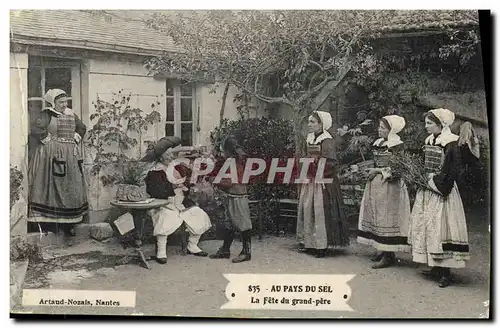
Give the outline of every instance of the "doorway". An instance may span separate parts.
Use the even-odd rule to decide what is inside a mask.
[[[31,125],[33,119],[36,118],[40,111],[49,105],[43,98],[47,91],[55,88],[64,90],[68,95],[68,107],[72,108],[76,114],[80,117],[82,116],[81,99],[81,78],[80,74],[81,70],[81,65],[79,61],[53,57],[32,56],[30,55],[28,59],[28,119]],[[33,232],[39,232],[40,226],[35,223],[28,223],[28,233]],[[28,153],[31,154],[33,144],[28,143]]]

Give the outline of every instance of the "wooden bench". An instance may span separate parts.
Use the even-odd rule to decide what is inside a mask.
[[[296,227],[298,212],[298,200],[294,199],[281,199],[278,203],[278,216],[276,220],[276,235],[279,236],[281,227],[288,225],[288,221],[291,220]],[[287,229],[284,229],[285,233],[287,232]]]
[[[364,192],[364,185],[358,183],[354,184],[341,184],[340,187],[344,205],[353,206],[359,206],[359,202],[360,202]]]
[[[281,199],[278,204],[278,216],[275,221],[276,223],[276,235],[279,236],[280,229],[288,220],[292,219],[294,224],[296,225],[298,202],[297,200],[289,199]],[[261,209],[261,201],[257,200],[249,200],[250,218],[251,216],[252,223],[257,222],[257,231],[259,240],[262,240],[262,238],[264,231],[263,217]]]

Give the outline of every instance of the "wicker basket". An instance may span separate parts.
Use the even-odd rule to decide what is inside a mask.
[[[369,168],[374,168],[375,166],[375,164],[373,160],[366,160],[356,164],[358,167],[360,171],[362,171]]]
[[[147,200],[148,196],[144,188],[139,186],[134,185],[122,184],[117,185],[116,199],[120,201],[133,202],[137,202]]]

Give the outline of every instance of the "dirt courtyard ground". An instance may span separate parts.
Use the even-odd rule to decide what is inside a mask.
[[[104,243],[85,238],[70,248],[50,247],[44,248],[44,262],[30,263],[23,289],[44,288],[63,289],[136,291],[136,308],[44,307],[15,307],[13,311],[44,313],[89,314],[126,314],[204,317],[278,318],[478,318],[486,314],[488,307],[483,303],[489,300],[490,244],[488,230],[477,230],[469,233],[472,257],[466,268],[453,270],[456,283],[448,288],[438,288],[436,282],[422,276],[418,271],[423,268],[411,262],[409,254],[397,254],[399,261],[396,266],[374,271],[368,258],[373,254],[373,249],[357,244],[353,237],[351,246],[341,251],[332,252],[328,257],[320,259],[296,252],[294,236],[254,238],[253,243],[252,261],[233,265],[229,260],[213,260],[190,255],[182,256],[178,247],[168,246],[168,264],[162,265],[150,260],[151,271],[139,266],[133,249],[125,249],[115,240]],[[355,312],[247,310],[220,310],[221,306],[227,302],[224,291],[228,281],[222,276],[227,273],[286,274],[355,274],[349,284],[353,293],[348,303]],[[222,241],[211,240],[199,243],[201,247],[208,252],[215,252]],[[236,255],[241,248],[241,243],[235,241],[232,251]],[[149,255],[154,254],[153,245],[145,245],[145,252]]]

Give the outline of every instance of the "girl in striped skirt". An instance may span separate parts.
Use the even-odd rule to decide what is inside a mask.
[[[465,267],[466,261],[470,259],[467,226],[463,205],[456,182],[459,176],[461,161],[461,153],[458,143],[459,137],[451,132],[450,125],[454,122],[455,114],[449,110],[440,108],[429,111],[425,118],[425,125],[429,135],[425,142],[424,148],[425,156],[425,167],[429,180],[428,184],[431,190],[418,190],[411,215],[409,241],[412,247],[413,262],[428,264],[432,269],[425,274],[439,278],[439,287],[445,287],[451,284],[450,268],[460,268]]]
[[[30,134],[29,169],[28,177],[29,189],[29,202],[28,221],[44,225],[51,224],[61,225],[67,238],[75,235],[74,224],[81,222],[84,215],[88,212],[89,206],[87,201],[86,186],[83,171],[83,161],[80,143],[86,132],[86,127],[74,112],[67,105],[67,96],[63,90],[51,89],[45,95],[46,100],[52,106],[44,109],[33,119]],[[71,238],[67,241],[71,244]]]
[[[388,159],[393,153],[403,150],[403,142],[398,134],[405,126],[405,118],[395,115],[390,115],[382,118],[379,125],[379,134],[380,138],[375,141],[373,145],[375,168],[369,169],[369,176],[361,203],[358,227],[358,242],[376,248],[380,253],[374,257],[374,269],[389,267],[395,261],[395,252],[409,252],[410,248],[407,242],[407,236],[410,213],[410,201],[406,185],[400,178],[389,166]]]

